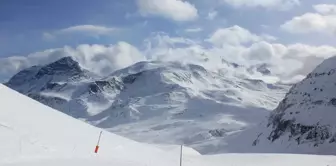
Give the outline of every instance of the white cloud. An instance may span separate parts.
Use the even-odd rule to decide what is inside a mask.
[[[293,33],[297,33],[299,34],[316,32],[320,33],[329,34],[335,34],[336,30],[336,15],[327,15],[327,16],[316,13],[307,13],[301,16],[295,17],[291,20],[288,21],[281,26],[282,29],[288,32]]]
[[[310,72],[318,65],[324,60],[328,58],[336,55],[336,48],[331,46],[311,46],[303,44],[293,44],[295,45],[291,45],[287,46],[286,52],[282,55],[284,63],[285,62],[291,60],[295,61],[296,62],[292,65],[301,66],[296,69],[296,70],[289,72],[287,72],[291,65],[290,64],[286,64],[277,72],[280,74],[285,78],[287,77],[288,81],[292,78],[299,77],[304,77]]]
[[[328,4],[319,4],[312,7],[318,12],[322,14],[336,14],[336,5]]]
[[[315,67],[325,59],[335,55],[336,53],[336,48],[329,46],[320,46],[316,47],[303,44],[299,44],[287,45],[273,43],[263,42],[259,42],[254,44],[248,48],[244,51],[243,56],[247,58],[248,63],[267,63],[271,65],[273,72],[284,80],[289,80],[294,77],[303,77],[313,70]]]
[[[158,57],[165,57],[164,59],[168,58],[167,53],[170,49],[175,48],[176,48],[182,45],[184,47],[186,46],[199,45],[199,42],[187,38],[179,37],[172,37],[165,33],[159,32],[161,33],[153,33],[151,36],[144,40],[144,44],[147,48],[143,51],[147,58],[151,60],[156,59],[158,59]]]
[[[189,29],[185,29],[185,33],[186,32],[192,33],[204,31],[203,30],[202,28],[187,28]]]
[[[270,26],[268,25],[263,24],[259,26],[261,26],[261,28],[266,29],[270,28]]]
[[[24,68],[38,64],[46,64],[65,56],[72,56],[84,67],[101,75],[105,75],[115,70],[123,68],[143,60],[178,61],[184,63],[195,63],[201,65],[213,71],[227,67],[222,63],[222,59],[249,67],[259,64],[267,64],[270,68],[275,78],[284,82],[293,82],[303,78],[325,59],[330,57],[336,55],[336,47],[328,46],[312,46],[304,44],[298,44],[286,45],[279,43],[274,43],[274,40],[270,40],[263,34],[260,35],[254,34],[243,28],[238,26],[232,27],[215,31],[212,36],[214,41],[211,47],[204,47],[202,41],[196,41],[188,38],[180,37],[172,37],[164,33],[156,33],[152,35],[144,41],[145,48],[140,50],[130,44],[123,42],[113,45],[108,46],[98,45],[80,45],[76,48],[68,47],[47,50],[31,54],[27,56],[14,56],[0,59],[0,76],[9,77]],[[217,31],[221,35],[215,35]],[[219,36],[218,38],[213,36]]]
[[[51,32],[47,32],[43,33],[44,40],[45,39],[50,40],[55,38],[60,35],[63,35],[76,34],[88,36],[97,37],[104,35],[111,35],[115,33],[116,31],[120,30],[119,28],[109,27],[94,25],[76,25],[78,26],[73,26],[58,30]]]
[[[55,36],[50,33],[46,32],[45,32],[42,34],[43,38],[44,39],[50,41],[50,40],[54,40],[55,38]]]
[[[207,48],[203,47],[199,42],[188,42],[188,44],[182,46],[166,44],[155,44],[158,43],[170,43],[170,41],[174,39],[168,36],[162,37],[155,36],[155,40],[150,40],[149,48],[145,54],[153,60],[174,61],[189,63],[197,63],[207,68],[216,69],[225,68],[225,64],[221,63],[221,59],[247,66],[248,67],[259,64],[268,64],[274,76],[283,82],[296,82],[303,78],[325,59],[330,57],[336,55],[336,47],[328,46],[313,46],[302,44],[298,44],[286,45],[265,40],[264,37],[251,34],[253,37],[248,40],[239,38],[234,40],[240,42],[233,42],[236,44],[224,43],[219,46],[214,45],[213,47]],[[248,45],[244,44],[245,40],[251,43]],[[183,41],[188,41],[191,39],[180,39]]]
[[[118,29],[116,28],[106,27],[102,26],[92,25],[79,25],[77,26],[73,26],[63,29],[59,30],[59,33],[87,33],[100,35],[105,34],[109,34],[116,31]]]
[[[137,4],[139,9],[140,14],[143,16],[158,16],[162,17],[176,21],[190,21],[194,20],[198,18],[198,11],[195,6],[190,3],[186,1],[178,0],[137,0]]]
[[[78,47],[74,48],[66,46],[62,48],[52,49],[47,50],[30,54],[27,56],[14,56],[0,59],[0,75],[9,77],[10,76],[25,68],[35,65],[42,65],[50,63],[59,59],[62,57],[71,56],[80,63],[83,67],[88,69],[98,74],[106,75],[115,70],[123,68],[138,62],[146,59],[138,49],[131,45],[124,42],[120,42],[115,45],[106,46],[102,45],[79,45]]]
[[[206,41],[207,41],[217,46],[220,46],[229,44],[234,45],[239,45],[254,42],[259,41],[263,39],[263,37],[257,35],[250,32],[250,31],[239,26],[231,26],[233,27],[217,29]],[[269,35],[264,35],[266,39],[270,39],[272,37]]]
[[[298,5],[300,5],[300,0],[220,0],[226,3],[235,7],[260,7],[270,9],[282,10],[286,10]]]
[[[218,13],[217,11],[210,11],[207,16],[208,21],[209,20],[213,20],[217,17]]]
[[[277,38],[268,34],[262,34],[261,37],[266,40],[269,41],[276,41],[277,39]]]
[[[336,5],[331,5],[321,4],[319,5],[315,5],[314,8],[315,9],[317,13],[306,13],[300,16],[297,16],[286,22],[280,27],[287,32],[300,34],[311,33],[334,34],[336,33]]]

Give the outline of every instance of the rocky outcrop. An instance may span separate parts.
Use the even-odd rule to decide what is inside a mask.
[[[260,134],[256,141],[252,144],[256,145],[260,144],[260,137],[264,137],[271,142],[278,142],[287,143],[291,146],[301,146],[318,147],[321,145],[332,144],[336,144],[336,120],[335,122],[336,113],[336,57],[332,57],[321,64],[303,80],[292,87],[285,97],[274,111],[270,114],[267,125],[268,130]]]

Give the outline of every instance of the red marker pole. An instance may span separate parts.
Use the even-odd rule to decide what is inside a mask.
[[[100,140],[101,139],[102,131],[101,131],[99,136],[97,144],[95,148],[95,151],[93,152],[98,153]]]

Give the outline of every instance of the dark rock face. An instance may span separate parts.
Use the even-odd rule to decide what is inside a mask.
[[[330,105],[331,103],[331,105],[336,107],[336,98],[332,98],[329,103]]]
[[[224,129],[217,129],[213,130],[210,130],[209,132],[211,136],[216,137],[221,137],[225,136],[225,135],[228,131]]]
[[[124,83],[120,81],[116,78],[113,77],[105,80],[103,80],[95,81],[95,83],[101,90],[106,91],[112,91],[114,92],[123,90],[125,86],[124,87]]]
[[[73,75],[77,75],[82,73],[83,71],[79,65],[79,63],[75,61],[70,57],[65,57],[55,62],[45,66],[41,68],[35,76],[38,79],[46,75],[56,75],[54,74],[62,75],[66,74]]]
[[[88,78],[90,74],[89,73],[89,72],[85,70],[80,67],[78,62],[74,61],[71,57],[64,57],[57,61],[52,63],[45,66],[33,66],[29,68],[23,70],[18,73],[11,78],[5,85],[9,86],[11,88],[29,84],[32,86],[36,87],[39,81],[39,80],[43,79],[44,84],[39,84],[39,86],[45,85],[44,89],[52,89],[55,84],[56,87],[56,83],[53,82],[53,78],[57,77],[58,81],[76,80]]]
[[[271,133],[267,137],[267,139],[273,142],[286,134],[289,134],[289,139],[294,139],[298,144],[302,144],[310,142],[314,142],[314,147],[324,143],[331,138],[333,134],[330,125],[320,125],[319,123],[308,125],[301,124],[296,122],[295,118],[289,119],[284,118],[285,112],[296,104],[291,103],[291,104],[287,103],[287,98],[285,98],[279,105],[271,114],[269,118],[269,122],[267,126],[272,128]],[[294,115],[300,116],[300,112],[296,112],[294,113],[290,112],[290,115],[296,114]],[[321,104],[321,102],[315,103],[317,102],[312,102],[312,104],[319,105]],[[329,142],[334,142],[330,140]]]
[[[322,126],[318,124],[308,126],[308,125],[297,124],[294,120],[282,120],[281,117],[274,117],[269,120],[273,120],[272,124],[268,124],[273,127],[273,128],[272,132],[268,135],[267,139],[273,142],[280,138],[282,136],[286,133],[289,133],[289,139],[294,139],[297,143],[298,145],[301,144],[313,142],[315,146],[319,146],[317,145],[322,144],[326,141],[331,138],[332,134],[331,130],[329,125],[322,125]],[[332,143],[331,139],[329,142]]]
[[[279,140],[291,142],[295,142],[299,146],[304,144],[308,144],[314,147],[318,147],[323,144],[332,143],[336,143],[336,121],[333,121],[331,116],[336,115],[336,76],[335,72],[336,68],[336,61],[331,62],[327,60],[319,66],[303,80],[293,86],[275,110],[270,114],[267,125],[270,132],[261,133],[257,139],[253,143],[254,147],[259,144],[260,137],[266,137],[266,139],[272,142]],[[331,60],[336,60],[335,58]]]
[[[18,86],[26,83],[32,80],[38,71],[40,70],[41,66],[33,66],[31,67],[23,70],[18,73],[11,78],[6,84],[7,85],[14,86]]]
[[[80,67],[79,63],[74,60],[70,57],[65,57],[54,62],[44,66],[33,66],[27,69],[22,70],[11,78],[5,85],[9,87],[22,93],[29,93],[35,91],[56,90],[66,86],[68,82],[73,82],[92,79],[96,77],[96,75]]]
[[[126,84],[131,84],[135,82],[135,80],[143,74],[143,72],[139,72],[139,73],[129,75],[123,78],[122,81]]]
[[[261,64],[263,65],[258,66],[256,70],[260,73],[264,75],[268,75],[272,74],[270,70],[269,69],[268,65],[266,64]]]

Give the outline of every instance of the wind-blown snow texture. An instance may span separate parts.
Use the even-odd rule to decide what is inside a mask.
[[[321,64],[302,81],[292,87],[285,97],[281,102],[277,108],[273,111],[268,120],[267,129],[261,133],[255,143],[258,146],[264,146],[264,144],[273,144],[278,146],[272,151],[285,152],[321,154],[336,154],[336,123],[335,119],[336,115],[336,57],[331,58],[326,60]]]
[[[176,62],[141,62],[124,69],[115,72],[105,77],[99,77],[89,71],[81,68],[79,64],[68,56],[46,66],[37,66],[21,71],[11,79],[6,85],[11,88],[53,108],[94,125],[133,139],[141,142],[173,144],[186,144],[204,153],[236,152],[236,148],[229,147],[228,139],[234,139],[237,134],[255,125],[265,117],[276,106],[287,90],[287,85],[269,84],[244,74],[253,70],[241,66],[223,61],[228,67],[217,71],[211,71],[201,66],[193,64],[183,64]],[[268,75],[267,66],[259,66],[259,70]]]
[[[5,166],[72,166],[76,165],[87,166],[97,165],[102,166],[109,166],[113,165],[124,166],[166,166],[179,165],[179,151],[178,146],[159,146],[140,143],[124,138],[108,132],[104,132],[100,144],[101,148],[98,154],[94,154],[93,150],[97,140],[98,135],[101,130],[70,117],[37,102],[6,87],[0,84],[0,97],[1,101],[0,110],[0,165]],[[279,155],[253,154],[231,154],[211,156],[202,156],[193,150],[185,147],[183,153],[183,165],[188,166],[202,166],[207,165],[216,166],[229,165],[244,166],[248,165],[253,166],[267,166],[271,163],[275,166],[284,166],[282,165],[295,166],[302,165],[309,166],[324,165],[335,166],[336,158],[332,156]]]

